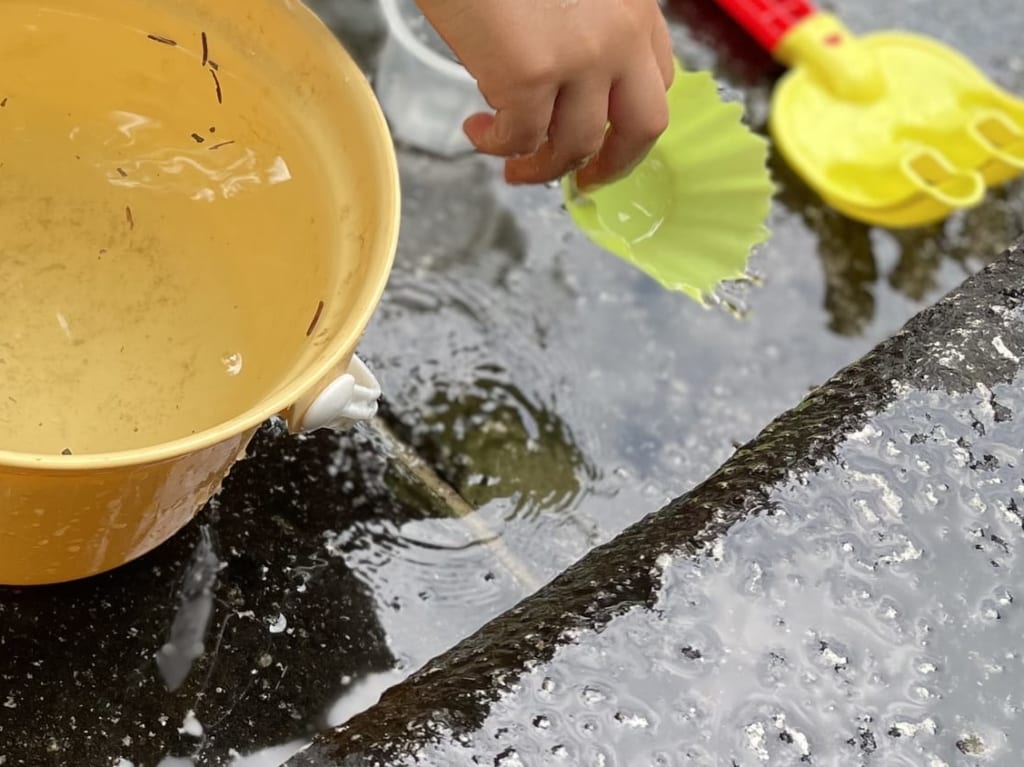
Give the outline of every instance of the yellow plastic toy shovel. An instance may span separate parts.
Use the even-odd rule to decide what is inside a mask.
[[[770,133],[787,161],[828,204],[854,219],[893,228],[925,225],[942,219],[954,210],[974,206],[984,197],[986,185],[1000,184],[1024,172],[1024,102],[994,85],[968,60],[947,46],[920,36],[889,31],[855,38],[834,15],[818,11],[808,0],[717,0],[768,52],[791,68],[775,89],[770,118]]]

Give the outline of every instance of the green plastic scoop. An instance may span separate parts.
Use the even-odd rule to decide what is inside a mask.
[[[669,92],[670,125],[648,155],[627,177],[585,195],[576,188],[574,173],[563,180],[563,192],[567,208],[578,227],[597,245],[635,265],[668,289],[681,291],[704,305],[721,282],[744,278],[751,248],[768,237],[766,222],[774,189],[766,166],[767,142],[742,124],[742,105],[721,101],[714,79],[707,72],[685,72],[676,61],[676,76]]]

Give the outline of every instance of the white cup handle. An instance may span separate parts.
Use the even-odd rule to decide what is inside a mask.
[[[354,354],[347,371],[329,384],[315,399],[296,424],[289,424],[293,432],[308,433],[324,428],[340,431],[349,430],[358,423],[372,419],[377,413],[379,400],[382,394],[379,382],[364,362]]]

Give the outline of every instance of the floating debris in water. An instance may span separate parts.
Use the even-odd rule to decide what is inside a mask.
[[[157,35],[152,34],[148,34],[147,37],[151,40],[165,45],[172,46],[177,46],[177,42],[175,40],[165,37]]]
[[[325,305],[323,300],[319,301],[312,320],[307,330],[306,335],[308,337],[312,335],[316,328],[319,322]]]
[[[221,84],[219,78],[215,69],[211,68],[211,74],[214,81],[215,87],[215,91],[218,104],[223,104],[223,96]]]

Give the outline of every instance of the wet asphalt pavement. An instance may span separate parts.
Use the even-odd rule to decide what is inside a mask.
[[[0,593],[0,765],[278,765],[317,731],[341,723],[409,674],[504,612],[594,548],[702,481],[773,419],[996,256],[1024,226],[1024,201],[1019,184],[992,194],[983,206],[928,230],[894,234],[852,223],[824,208],[777,160],[772,168],[781,189],[770,223],[775,236],[753,259],[765,285],[748,292],[746,319],[696,307],[593,247],[572,227],[555,190],[506,188],[491,164],[474,157],[444,162],[403,149],[400,155],[405,209],[399,254],[388,292],[360,349],[385,386],[382,422],[345,436],[291,437],[269,424],[216,500],[185,532],[143,560],[85,583]],[[786,536],[758,550],[755,535],[724,540],[732,561],[755,562],[797,601],[815,597],[797,582],[833,565],[812,562],[821,548],[849,542],[855,550],[831,557],[870,558],[883,543],[903,552],[901,535],[919,549],[962,560],[972,600],[959,614],[948,602],[957,585],[924,574],[913,592],[954,620],[983,620],[983,598],[999,613],[1000,587],[1013,591],[1015,568],[969,570],[969,551],[930,539],[917,516],[878,525],[885,542],[818,520],[815,536]],[[1005,86],[1024,93],[1021,24],[1013,0],[986,0],[968,10],[952,0],[892,3],[847,0],[831,3],[855,31],[898,24],[953,42]],[[691,67],[711,67],[761,128],[774,67],[706,1],[670,3],[678,52]],[[693,578],[711,582],[698,610],[671,627],[708,640],[698,651],[747,657],[751,674],[770,673],[749,654],[759,647],[729,627],[729,610],[751,610],[768,637],[737,567],[695,562]],[[700,727],[736,719],[749,691],[735,674],[692,673]],[[380,30],[365,1],[318,4],[370,69]],[[847,697],[872,696],[879,711],[889,705],[850,638],[827,646],[850,667],[839,688]],[[195,628],[174,619],[184,603],[186,616],[210,610],[210,622],[194,664],[169,670],[158,653],[178,632],[195,639]],[[756,742],[760,722],[771,762],[745,754],[737,764],[790,764],[776,742],[784,728],[767,709],[747,715]],[[989,678],[996,632],[976,665],[956,667],[958,685]],[[887,457],[883,439],[872,471],[892,482],[911,451]],[[786,721],[811,741],[832,723],[820,715],[804,720],[786,709]],[[712,763],[735,745],[723,728],[712,742],[694,742]],[[961,400],[928,404],[950,415],[949,432],[959,435]],[[783,679],[804,681],[814,654],[791,661]],[[734,685],[716,712],[704,685]],[[1013,425],[992,425],[992,439],[1010,451]],[[973,726],[986,744],[1000,742],[988,719]],[[825,614],[813,628],[826,637],[841,633]],[[926,764],[897,749],[885,764]],[[1014,741],[1008,738],[988,763],[1001,763]],[[959,753],[928,747],[952,766]],[[863,625],[876,629],[885,620],[872,612]],[[897,645],[879,638],[875,656]],[[885,726],[911,713],[892,709]],[[897,608],[911,597],[902,590],[892,596]],[[1003,663],[1008,685],[1020,679]],[[883,492],[868,479],[863,494]]]

